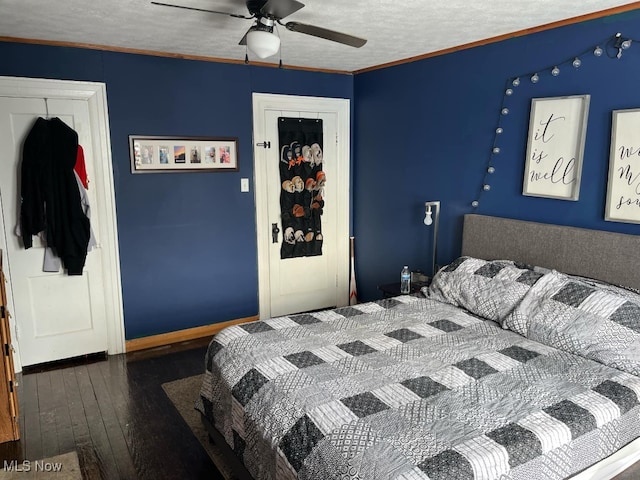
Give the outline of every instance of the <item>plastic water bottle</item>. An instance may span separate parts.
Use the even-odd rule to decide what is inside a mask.
[[[410,276],[411,278],[410,272],[408,266],[405,265],[402,270],[401,273],[401,286],[400,290],[401,294],[409,294],[410,292]]]

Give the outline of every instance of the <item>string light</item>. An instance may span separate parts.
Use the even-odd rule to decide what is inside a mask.
[[[628,49],[631,45],[631,39],[627,39],[623,40],[621,34],[622,33],[617,33],[615,37],[615,41],[614,46],[618,50],[616,56],[619,60],[622,56],[622,52],[624,49]]]
[[[487,180],[486,176],[491,175],[495,172],[495,168],[493,165],[493,157],[501,153],[501,149],[498,145],[497,139],[498,141],[499,136],[503,134],[504,130],[500,123],[505,116],[509,114],[509,110],[506,106],[507,99],[512,96],[514,92],[513,89],[509,88],[509,85],[516,87],[520,85],[519,77],[511,78],[507,83],[507,87],[504,92],[503,101],[498,118],[498,124],[495,129],[495,134],[494,141],[485,176],[479,196],[480,196],[482,192],[489,191],[491,187]],[[471,201],[471,207],[476,210],[479,207],[480,203],[478,199]]]
[[[494,174],[496,170],[494,161],[501,152],[501,148],[497,145],[499,136],[504,133],[504,129],[501,123],[510,112],[507,106],[507,100],[515,94],[515,90],[510,87],[516,87],[520,86],[522,77],[530,79],[531,83],[536,84],[541,81],[541,76],[536,72],[530,72],[509,78],[506,83],[503,99],[498,118],[498,124],[495,130],[494,142],[487,165],[485,175],[476,199],[471,202],[471,207],[475,209],[479,208],[481,193],[490,191],[491,187],[488,181],[488,175]],[[556,78],[560,75],[561,65],[570,65],[577,69],[582,65],[585,56],[592,54],[596,57],[602,57],[606,51],[608,58],[615,58],[620,59],[624,51],[630,48],[635,40],[630,38],[623,38],[622,33],[617,33],[595,47],[591,47],[578,55],[573,56],[566,60],[549,66],[547,68],[538,70],[540,72],[550,72],[552,77]],[[600,45],[604,45],[603,49]]]

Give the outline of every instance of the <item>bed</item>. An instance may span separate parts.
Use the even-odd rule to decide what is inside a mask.
[[[636,236],[477,215],[465,215],[461,256],[440,270],[423,294],[397,297],[342,308],[262,320],[226,328],[212,339],[205,358],[206,368],[197,408],[212,436],[228,446],[243,465],[241,476],[257,479],[349,479],[374,480],[499,479],[611,478],[640,459],[640,294],[640,238]]]

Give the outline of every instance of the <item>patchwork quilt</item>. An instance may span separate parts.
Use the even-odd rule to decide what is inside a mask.
[[[214,337],[207,350],[205,375],[197,408],[219,430],[256,480],[332,479],[386,480],[561,479],[583,470],[640,436],[640,377],[585,357],[534,341],[457,306],[428,298],[402,296],[333,310],[281,317],[229,327]]]

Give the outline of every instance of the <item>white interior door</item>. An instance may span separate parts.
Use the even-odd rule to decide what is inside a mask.
[[[260,316],[264,318],[348,304],[349,178],[349,100],[254,94],[254,142],[268,142],[270,148],[255,147],[255,184],[259,269]],[[284,230],[281,217],[280,197],[282,189],[279,166],[281,153],[279,148],[278,117],[322,119],[323,129],[323,170],[326,175],[323,214],[321,218],[323,240],[322,255],[305,257],[280,259]],[[273,243],[272,228],[273,223],[279,226],[278,242]]]
[[[79,143],[84,149],[87,172],[91,182],[96,172],[94,161],[95,155],[89,107],[86,100],[19,98],[0,98],[0,193],[3,241],[0,245],[6,252],[5,260],[8,280],[9,308],[13,315],[21,365],[26,366],[108,350],[107,315],[100,240],[101,225],[100,208],[92,208],[91,224],[98,241],[98,248],[89,253],[82,276],[68,276],[63,269],[57,273],[43,272],[44,243],[35,236],[33,247],[25,250],[15,230],[19,218],[20,204],[19,180],[22,145],[36,118],[48,114],[59,118],[79,133]],[[95,185],[89,183],[89,199],[92,207],[98,204]]]

